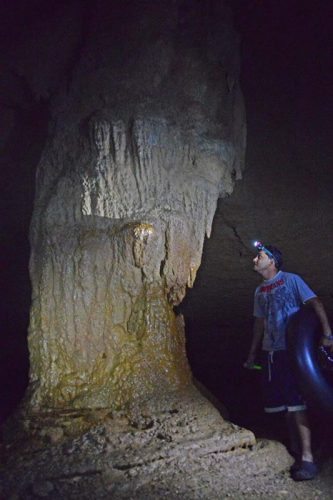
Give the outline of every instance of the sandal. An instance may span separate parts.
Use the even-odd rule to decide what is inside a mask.
[[[296,467],[296,463],[294,464],[295,468],[292,473],[292,479],[296,481],[310,480],[314,478],[317,474],[318,473],[318,469],[315,463],[313,462],[306,461],[302,461],[299,463],[299,467]]]

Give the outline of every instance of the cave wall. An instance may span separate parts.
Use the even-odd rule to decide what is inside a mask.
[[[233,3],[237,29],[242,35],[242,53],[241,81],[246,103],[248,134],[245,171],[242,182],[237,184],[231,197],[219,201],[210,239],[205,241],[203,259],[194,289],[190,291],[182,306],[188,327],[188,347],[194,373],[217,395],[224,400],[234,418],[244,417],[249,408],[262,410],[256,375],[244,373],[242,364],[247,355],[252,334],[252,308],[254,291],[261,277],[252,271],[253,241],[257,239],[276,245],[284,254],[285,270],[298,273],[309,283],[322,299],[329,316],[333,318],[332,258],[333,244],[332,230],[333,206],[331,197],[333,145],[330,117],[333,111],[331,62],[332,45],[329,22],[331,10],[330,2],[323,2],[319,9],[314,3],[294,1],[277,5],[273,0],[261,6],[237,1]]]

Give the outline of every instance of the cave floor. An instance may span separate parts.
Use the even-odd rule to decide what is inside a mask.
[[[57,477],[41,476],[21,492],[13,492],[13,496],[0,497],[27,500],[39,498],[58,499],[133,499],[158,499],[162,498],[190,500],[199,499],[221,499],[225,498],[242,499],[270,498],[275,499],[316,499],[331,500],[333,488],[333,459],[321,464],[320,473],[314,480],[296,483],[289,476],[287,470],[276,473],[259,470],[255,459],[251,461],[249,454],[245,453],[241,456],[225,457],[209,455],[196,459],[183,457],[176,460],[161,460],[159,464],[151,465],[148,474],[146,466],[133,466],[126,470],[118,472],[118,478],[113,467],[101,469],[97,468],[70,474],[65,470]],[[265,447],[267,443],[258,442],[259,447]]]
[[[193,387],[181,393],[167,395],[152,406],[150,403],[129,415],[115,415],[107,411],[95,415],[98,420],[98,425],[90,425],[93,415],[71,412],[63,414],[38,416],[34,425],[35,438],[24,440],[16,433],[13,441],[2,445],[4,458],[0,481],[1,487],[0,498],[29,500],[41,498],[70,500],[75,499],[158,499],[162,498],[187,500],[224,498],[331,499],[333,488],[333,460],[328,441],[317,457],[321,472],[314,480],[300,483],[293,482],[288,472],[293,460],[282,443],[276,440],[255,437],[252,431],[224,420],[218,411]],[[67,433],[70,425],[81,425],[81,432],[70,437]],[[32,419],[24,421],[32,428]],[[84,430],[82,426],[89,421],[89,427]]]
[[[322,464],[319,476],[312,481],[296,482],[291,479],[287,471],[281,472],[275,475],[266,474],[254,469],[252,477],[249,473],[239,477],[236,473],[232,483],[225,480],[224,471],[219,465],[213,466],[201,461],[200,467],[189,464],[175,471],[166,471],[162,478],[158,477],[127,495],[125,492],[112,498],[137,498],[155,499],[160,498],[181,499],[201,499],[226,498],[239,499],[243,498],[252,499],[260,498],[283,499],[332,499],[333,483],[333,460]],[[239,465],[235,463],[235,468]],[[249,469],[253,469],[250,464]]]

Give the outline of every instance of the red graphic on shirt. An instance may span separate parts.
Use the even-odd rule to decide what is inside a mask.
[[[264,293],[269,293],[274,289],[280,286],[284,285],[285,282],[284,279],[280,279],[275,282],[271,284],[263,286],[261,286],[259,292]]]

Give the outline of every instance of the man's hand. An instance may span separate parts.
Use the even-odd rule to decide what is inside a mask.
[[[322,328],[323,334],[320,343],[325,347],[329,347],[331,352],[333,352],[333,338],[331,329],[327,315],[324,307],[322,303],[318,297],[314,297],[306,302],[306,306],[308,304],[313,307],[320,321]]]
[[[320,344],[325,347],[329,347],[331,352],[333,353],[333,338],[330,338],[326,337],[328,336],[322,335],[321,339]]]
[[[243,367],[248,369],[252,369],[255,361],[255,356],[251,354],[250,353],[247,359],[243,365]]]
[[[246,361],[243,365],[244,368],[253,369],[253,367],[255,363],[255,358],[264,333],[264,318],[255,318],[254,326],[253,331],[253,336],[251,345],[248,356]]]

